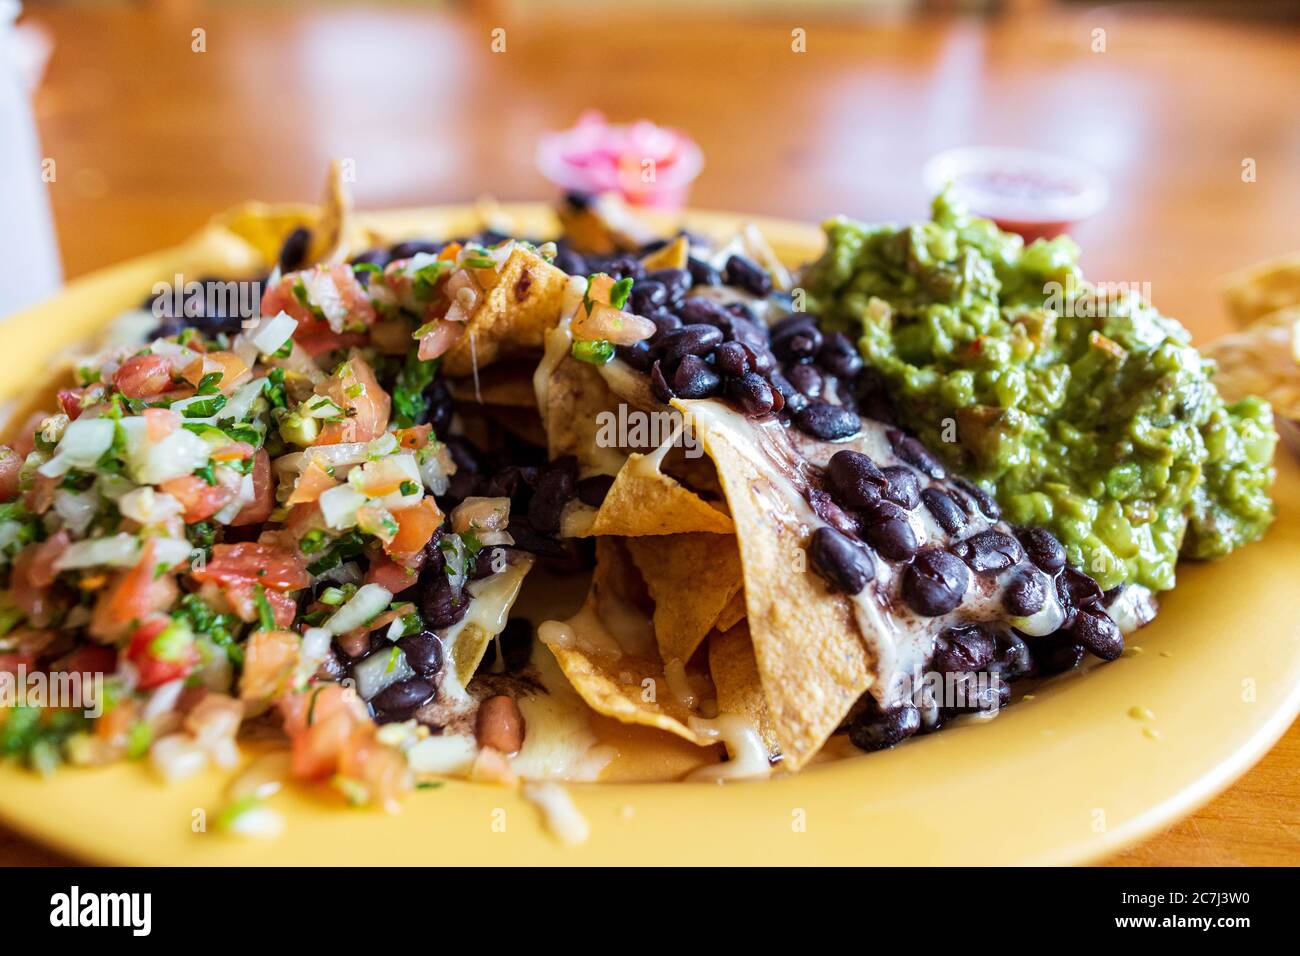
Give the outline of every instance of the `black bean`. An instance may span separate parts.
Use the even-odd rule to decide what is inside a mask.
[[[995,713],[1010,703],[1010,685],[995,674],[971,675],[956,683],[954,690],[956,695],[960,695],[960,703],[954,700],[953,705],[944,709],[950,714],[975,712],[988,713]]]
[[[765,374],[775,393],[781,396],[785,408],[791,413],[798,412],[807,406],[809,400],[800,393],[780,371],[775,369],[767,374],[760,368],[755,370],[761,374]]]
[[[685,324],[697,324],[710,325],[720,328],[730,329],[735,321],[735,316],[729,312],[719,303],[711,299],[702,297],[691,297],[676,311]]]
[[[1099,601],[1102,594],[1101,588],[1094,579],[1074,567],[1065,567],[1056,578],[1056,587],[1059,599],[1068,609],[1080,608]]]
[[[981,512],[991,521],[997,521],[1001,516],[1001,511],[993,495],[981,486],[963,478],[954,476],[953,480],[955,484],[974,498]]]
[[[407,662],[417,674],[427,677],[437,674],[441,670],[443,663],[443,650],[441,642],[433,631],[424,630],[419,633],[405,636],[397,641],[397,645],[402,651]]]
[[[690,275],[695,285],[717,286],[723,282],[719,271],[709,263],[694,257],[689,257],[687,267]]]
[[[368,263],[384,269],[392,260],[391,251],[382,247],[375,247],[366,250],[351,259],[352,265]],[[369,275],[363,272],[356,277],[364,283],[368,283]]]
[[[811,399],[818,399],[822,397],[823,389],[823,379],[821,373],[811,364],[798,364],[790,367],[787,371],[786,376],[792,385],[801,393]]]
[[[576,494],[579,500],[592,507],[599,507],[603,502],[614,482],[614,476],[598,474],[579,480],[576,485]]]
[[[952,551],[978,573],[993,573],[1000,572],[1018,563],[1023,557],[1023,549],[1013,536],[994,529],[987,529],[953,545]]]
[[[742,301],[733,301],[725,304],[724,308],[737,319],[747,323],[754,324],[758,322],[757,316],[753,309],[746,303]]]
[[[868,455],[849,449],[843,449],[831,456],[826,467],[826,483],[828,488],[841,504],[850,508],[860,508],[870,505],[881,497],[888,480],[884,473]]]
[[[1124,638],[1119,628],[1105,612],[1085,607],[1079,611],[1070,629],[1073,639],[1087,650],[1103,660],[1110,661],[1120,657],[1124,649]]]
[[[528,513],[529,523],[542,534],[554,534],[559,531],[561,514],[566,503],[573,498],[575,490],[577,462],[571,455],[554,462],[539,478],[536,490],[529,504]]]
[[[805,324],[797,325],[780,334],[773,329],[771,340],[773,353],[785,362],[799,362],[811,360],[821,348],[824,340],[820,330],[810,321]]]
[[[497,657],[497,647],[500,646],[505,673],[517,673],[527,667],[530,661],[533,642],[533,629],[531,624],[526,618],[511,618],[496,640],[490,641],[478,669],[480,673],[490,672],[494,670]]]
[[[861,429],[861,420],[857,413],[848,408],[827,403],[810,401],[807,406],[794,413],[795,424],[803,431],[817,438],[828,441],[849,438]]]
[[[947,552],[937,549],[928,549],[920,552],[908,567],[904,577],[903,594],[909,605],[919,614],[932,617],[948,613],[960,605],[969,584],[969,571],[964,563]]]
[[[506,497],[511,499],[512,505],[522,508],[530,497],[540,475],[540,469],[530,466],[507,465],[487,480],[486,497]]]
[[[812,328],[817,328],[817,317],[806,313],[798,312],[786,316],[772,323],[769,330],[772,338],[783,337],[793,334],[797,330]]]
[[[471,598],[462,588],[454,587],[441,561],[431,568],[434,562],[430,560],[422,571],[417,594],[417,604],[426,626],[437,629],[448,627],[456,623],[466,614]]]
[[[588,266],[582,255],[567,247],[559,247],[552,264],[570,276],[577,275],[585,276],[589,274]]]
[[[570,553],[565,544],[552,537],[539,533],[525,520],[518,518],[512,518],[507,528],[508,532],[514,540],[516,548],[552,561],[563,561],[569,557]]]
[[[715,366],[719,372],[734,377],[741,376],[752,369],[747,349],[741,344],[737,342],[726,342],[716,348],[713,354]]]
[[[650,374],[652,393],[662,402],[667,403],[674,397],[673,393],[667,382],[660,361],[656,360],[651,367]]]
[[[618,255],[611,257],[588,257],[588,265],[595,272],[602,272],[617,280],[630,277],[637,281],[645,277],[645,268],[636,257],[628,255]]]
[[[282,273],[287,273],[295,271],[310,263],[305,262],[311,239],[311,231],[304,227],[299,227],[291,231],[285,239],[281,247],[278,258],[279,267]]]
[[[370,703],[376,710],[388,717],[398,720],[404,719],[417,709],[432,700],[436,694],[436,689],[432,683],[422,678],[411,678],[390,685],[374,697]]]
[[[616,346],[615,351],[616,357],[625,362],[637,371],[648,372],[654,362],[653,353],[648,343],[644,341],[640,341],[628,346]]]
[[[479,580],[490,576],[503,569],[506,558],[507,550],[504,546],[484,546],[476,556],[470,574],[470,580]]]
[[[769,413],[775,408],[777,398],[770,384],[755,372],[748,372],[739,378],[731,380],[729,384],[729,392],[747,413],[755,416]]]
[[[862,750],[870,752],[890,748],[916,733],[921,728],[921,719],[918,709],[910,703],[905,703],[888,712],[882,712],[873,700],[854,720],[849,729],[849,736],[852,744]]]
[[[655,346],[662,342],[662,337],[682,327],[684,323],[680,317],[665,309],[659,309],[645,316],[656,325],[656,334],[653,338]]]
[[[906,511],[894,503],[882,500],[870,503],[862,509],[859,525],[859,535],[886,557],[898,561],[908,560],[916,554],[920,544],[914,531],[908,520]]]
[[[843,379],[851,379],[863,369],[863,361],[854,343],[843,332],[833,331],[825,334],[823,344],[817,356],[817,363],[826,370]]]
[[[1043,528],[1027,528],[1018,531],[1018,535],[1030,560],[1040,568],[1050,574],[1054,574],[1066,565],[1066,553],[1064,548],[1052,533]]]
[[[736,319],[732,322],[729,334],[730,339],[739,342],[759,355],[754,361],[755,370],[764,371],[776,366],[775,356],[772,355],[766,329],[757,323],[746,322],[740,319]]]
[[[443,247],[442,243],[425,240],[409,240],[392,245],[389,250],[393,260],[411,259],[416,255],[422,253],[435,256]]]
[[[830,494],[819,489],[809,489],[808,500],[815,513],[823,520],[839,531],[847,535],[856,535],[858,530],[858,524],[855,518],[834,501]]]
[[[672,388],[679,397],[689,399],[702,399],[714,393],[721,384],[721,379],[702,357],[694,355],[685,355],[673,375]]]
[[[1034,566],[1026,565],[1018,570],[1006,586],[1002,598],[1003,607],[1011,614],[1018,617],[1029,617],[1041,610],[1046,602],[1047,590],[1051,585],[1050,580]]]
[[[886,479],[886,484],[883,495],[885,499],[892,501],[909,511],[916,508],[920,500],[919,484],[914,473],[905,466],[886,466],[882,471]]]
[[[874,580],[875,570],[870,555],[862,546],[833,528],[823,526],[814,531],[808,547],[809,556],[813,569],[834,589],[851,595],[860,593],[869,581]]]
[[[928,449],[917,439],[897,429],[892,429],[887,433],[894,453],[902,460],[934,479],[942,479],[946,476],[943,467]]]
[[[1028,644],[1019,634],[1009,630],[1000,630],[995,637],[997,648],[991,669],[1000,674],[1004,681],[1014,681],[1033,672],[1034,665]]]
[[[772,281],[768,272],[745,256],[733,254],[725,264],[724,277],[726,283],[760,297],[768,295],[772,288]]]
[[[1085,649],[1073,640],[1072,636],[1066,631],[1057,633],[1033,640],[1030,644],[1030,649],[1037,670],[1041,675],[1046,676],[1064,672],[1078,666],[1085,654]]]
[[[994,659],[996,644],[993,635],[982,626],[975,624],[944,629],[937,639],[931,667],[942,673],[972,673],[981,670]]]
[[[669,302],[675,305],[681,305],[693,284],[693,280],[689,271],[685,269],[660,269],[648,273],[645,281],[654,281],[662,284],[666,291]]]
[[[663,283],[650,279],[643,279],[634,283],[628,301],[633,313],[643,316],[656,309],[666,305],[669,301],[669,293],[667,288]]]
[[[663,361],[671,363],[679,360],[686,355],[706,355],[724,341],[723,333],[716,327],[703,324],[689,324],[665,334],[655,343]]]
[[[437,378],[424,390],[424,396],[428,402],[427,423],[431,425],[434,437],[444,438],[449,430],[454,410],[454,402],[449,388],[443,379]]]

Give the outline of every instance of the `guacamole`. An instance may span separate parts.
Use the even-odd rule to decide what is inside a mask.
[[[932,221],[907,227],[867,225],[839,217],[825,224],[829,248],[805,273],[806,305],[830,326],[860,334],[860,352],[886,385],[899,417],[958,471],[993,488],[1010,522],[1053,530],[1072,560],[1108,588],[1125,582],[1159,590],[1173,587],[1177,556],[1216,557],[1261,536],[1274,514],[1269,494],[1275,438],[1269,404],[1253,397],[1227,406],[1212,384],[1214,365],[1191,347],[1187,330],[1132,293],[1085,284],[1077,264],[1077,247],[1066,237],[1029,244],[962,210],[941,194],[934,202]]]

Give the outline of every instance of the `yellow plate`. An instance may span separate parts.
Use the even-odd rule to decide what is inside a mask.
[[[572,786],[575,802],[590,824],[591,839],[580,847],[563,847],[542,827],[536,810],[510,790],[458,782],[410,796],[399,815],[349,808],[311,793],[286,792],[272,800],[288,821],[284,835],[270,842],[195,831],[219,809],[228,775],[214,771],[169,788],[139,765],[61,772],[49,780],[9,767],[0,768],[0,815],[5,822],[71,854],[94,861],[134,864],[874,864],[1068,863],[1098,859],[1194,810],[1230,784],[1270,747],[1300,711],[1300,620],[1291,611],[1300,568],[1300,468],[1282,452],[1277,487],[1279,518],[1266,539],[1212,565],[1184,564],[1156,622],[1130,639],[1136,652],[1114,663],[1052,680],[991,722],[971,721],[890,751],[818,766],[794,777],[745,785],[645,784]],[[54,355],[140,300],[157,280],[213,262],[215,240],[209,232],[202,240],[78,280],[55,300],[16,316],[0,327],[0,369],[7,399],[37,389]],[[473,228],[473,210],[459,207],[367,216],[378,229],[405,234]],[[796,263],[817,253],[820,232],[806,224],[759,222],[784,259]],[[520,229],[543,231],[551,221],[542,206],[508,206]],[[711,231],[737,221],[736,216],[693,214],[687,225]],[[1129,716],[1134,707],[1151,711],[1149,720]]]

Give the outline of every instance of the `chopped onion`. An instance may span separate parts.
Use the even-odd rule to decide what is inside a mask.
[[[348,316],[348,311],[341,298],[338,288],[329,272],[317,269],[301,273],[300,276],[306,290],[309,304],[318,307],[324,315],[332,331],[337,334],[343,332]]]
[[[459,775],[467,773],[474,762],[477,750],[473,737],[454,734],[444,734],[425,738],[412,746],[406,752],[408,763],[417,772]]]
[[[356,689],[359,696],[364,700],[369,701],[389,686],[412,677],[416,676],[400,648],[394,645],[390,648],[377,651],[353,666],[353,675],[357,683]]]
[[[197,469],[207,464],[209,457],[209,445],[188,429],[179,429],[152,445],[146,443],[133,458],[134,476],[140,484],[157,484],[191,474]]]
[[[146,722],[150,722],[173,710],[184,688],[185,683],[184,679],[176,679],[158,686],[151,694],[141,713],[141,718]]]
[[[362,586],[345,605],[323,623],[323,628],[337,636],[364,626],[385,610],[392,599],[392,593],[378,584],[370,583]]]
[[[150,758],[154,766],[168,782],[175,783],[185,779],[201,771],[207,766],[208,756],[205,750],[200,747],[185,734],[176,733],[164,737],[156,741],[150,749]]]
[[[364,494],[347,484],[341,484],[322,493],[317,500],[326,524],[332,529],[343,530],[353,527],[357,521],[357,510],[368,501]]]
[[[262,354],[270,355],[278,351],[292,336],[298,325],[298,321],[282,311],[268,321],[263,321],[262,326],[251,340]]]
[[[312,627],[304,631],[296,673],[296,684],[305,684],[329,655],[333,634],[324,627]]]
[[[160,524],[182,513],[183,508],[178,500],[168,493],[160,492],[149,486],[141,486],[123,495],[118,499],[117,506],[123,516],[144,526]]]
[[[59,477],[73,467],[93,469],[112,444],[115,430],[113,419],[79,419],[68,424],[59,442],[55,456],[37,469],[38,473],[45,477]]]
[[[159,537],[153,539],[155,544],[155,557],[160,566],[171,567],[186,561],[196,550],[190,542],[183,538],[167,538]]]
[[[420,478],[431,493],[437,496],[445,494],[449,486],[449,477],[457,471],[446,445],[439,443],[438,447],[426,446],[418,455]]]
[[[70,544],[54,562],[55,569],[59,571],[100,566],[131,567],[137,562],[140,550],[140,542],[136,536],[126,533],[120,533],[112,536],[83,540]]]
[[[226,505],[213,515],[214,520],[222,524],[230,524],[244,507],[255,499],[255,491],[253,479],[251,473],[242,476],[238,494]]]
[[[452,531],[459,533],[471,530],[478,532],[502,531],[509,523],[511,499],[504,497],[493,498],[472,496],[465,499],[451,512]]]
[[[214,416],[215,421],[241,421],[249,418],[254,413],[254,405],[263,394],[264,388],[263,380],[256,379],[238,388],[225,406]]]
[[[65,527],[75,535],[82,536],[93,521],[99,505],[98,495],[91,491],[78,494],[63,490],[55,493],[53,508],[62,520]]]

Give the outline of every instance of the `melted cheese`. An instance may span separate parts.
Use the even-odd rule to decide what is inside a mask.
[[[710,720],[692,717],[689,722],[690,729],[703,736],[723,742],[730,759],[724,763],[702,767],[689,774],[687,780],[721,782],[729,780],[764,778],[770,775],[772,767],[762,738],[753,722],[739,715],[723,714]]]
[[[538,807],[549,830],[565,845],[577,845],[586,841],[590,832],[589,825],[576,806],[567,790],[556,782],[524,783],[521,793],[523,797]]]

